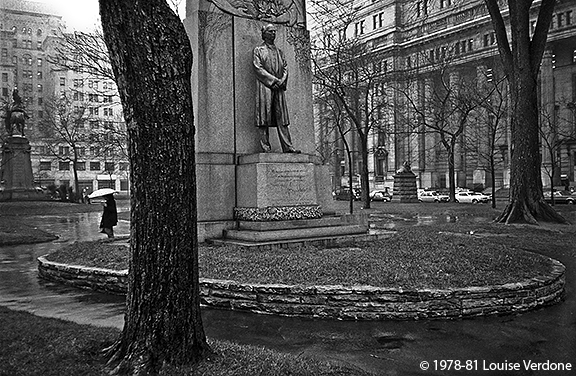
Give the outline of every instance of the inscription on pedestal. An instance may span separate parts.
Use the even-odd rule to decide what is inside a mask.
[[[270,205],[286,205],[286,202],[313,203],[315,199],[311,196],[309,176],[309,169],[301,167],[283,166],[271,165],[267,170],[267,187],[266,189],[280,194],[279,196],[266,194],[268,197]]]
[[[251,207],[255,208],[296,206],[307,205],[318,205],[314,176],[314,163],[299,161],[290,161],[284,154],[263,156],[264,161],[254,163],[240,164],[238,168],[238,207]]]

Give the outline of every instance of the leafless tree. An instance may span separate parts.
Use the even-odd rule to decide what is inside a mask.
[[[322,122],[321,126],[325,127],[324,132],[326,139],[323,143],[324,146],[329,145],[331,146],[329,153],[330,157],[338,156],[343,152],[346,156],[349,167],[353,165],[353,151],[347,136],[353,129],[346,120],[345,113],[339,100],[332,98],[330,92],[323,92],[321,87],[316,99],[317,103],[321,110],[319,116],[328,120]],[[354,210],[353,203],[355,195],[353,189],[353,179],[354,173],[351,167],[348,169],[349,209],[351,215]],[[333,168],[340,168],[339,163]],[[341,146],[343,150],[339,150]],[[338,173],[336,176],[340,176]]]
[[[86,146],[86,137],[85,126],[88,121],[87,106],[83,104],[79,106],[74,106],[72,101],[67,94],[57,97],[53,97],[45,101],[44,109],[45,115],[39,123],[39,131],[46,147],[48,153],[57,161],[71,163],[74,179],[74,192],[78,195],[79,191],[78,168]]]
[[[360,37],[360,26],[355,24],[358,18],[358,9],[353,2],[341,0],[330,0],[326,1],[312,1],[310,5],[313,28],[312,58],[314,69],[314,84],[325,97],[336,102],[334,108],[340,108],[344,117],[351,127],[358,140],[358,152],[362,161],[359,173],[360,177],[363,203],[365,208],[370,208],[368,158],[370,150],[369,144],[370,136],[382,123],[379,115],[389,107],[386,89],[386,80],[389,68],[387,62],[379,55],[372,53],[368,45]],[[356,29],[356,35],[350,35]]]
[[[445,153],[447,162],[450,197],[451,201],[455,201],[456,182],[455,175],[456,162],[455,158],[459,149],[465,150],[465,134],[475,115],[478,110],[488,98],[489,94],[478,92],[478,80],[476,67],[464,66],[457,66],[454,62],[455,55],[453,50],[445,46],[436,51],[433,60],[428,54],[423,52],[418,54],[413,66],[407,67],[399,76],[396,90],[401,95],[404,116],[399,118],[400,124],[410,133],[414,133],[426,138],[427,142],[440,146]]]
[[[480,165],[487,167],[491,178],[492,207],[496,209],[496,175],[498,166],[504,167],[507,160],[507,135],[509,120],[509,101],[508,86],[505,77],[497,76],[496,69],[489,68],[483,73],[486,77],[484,81],[480,80],[477,93],[481,101],[472,121],[478,126],[470,127],[465,134],[466,151],[476,158]]]

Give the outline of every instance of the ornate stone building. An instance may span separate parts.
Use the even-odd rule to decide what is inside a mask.
[[[121,134],[125,131],[116,86],[112,80],[93,77],[86,73],[58,69],[50,62],[56,47],[65,31],[61,15],[47,4],[28,1],[5,0],[0,3],[0,102],[3,113],[4,106],[12,101],[12,91],[17,88],[29,117],[26,121],[26,135],[32,147],[32,167],[35,183],[39,186],[61,185],[74,186],[77,178],[80,191],[84,188],[92,190],[109,186],[119,191],[128,192],[128,162],[125,153],[119,152],[123,145],[113,148],[109,146],[117,142],[124,143]],[[78,123],[73,127],[75,135],[63,137],[57,135],[63,113],[55,114],[54,105],[65,103],[63,98],[67,98],[68,116]],[[71,146],[72,142],[76,147],[76,178],[73,167],[75,153]],[[4,137],[6,133],[2,126],[0,137]],[[45,132],[51,128],[53,132]]]
[[[372,129],[369,141],[370,189],[392,187],[392,176],[405,160],[410,161],[420,187],[447,188],[449,183],[448,164],[453,153],[455,186],[472,188],[503,187],[508,186],[509,156],[507,96],[491,20],[483,1],[437,0],[405,1],[401,0],[369,1],[354,1],[354,20],[339,34],[365,43],[369,51],[380,63],[382,91],[392,105],[380,114],[379,126]],[[540,108],[542,128],[542,175],[544,186],[563,185],[574,181],[576,127],[576,1],[557,2],[540,74]],[[332,165],[334,189],[347,184],[346,177],[350,168],[340,146],[335,148],[328,159]],[[317,137],[326,144],[335,140],[327,133],[332,119],[323,108],[316,107]],[[352,131],[347,137],[355,150],[354,175],[359,171],[357,141]],[[530,26],[535,27],[536,12]],[[472,108],[463,105],[473,103],[478,103]],[[452,149],[447,146],[454,139]],[[469,115],[462,121],[463,113]],[[556,166],[552,175],[551,165]]]

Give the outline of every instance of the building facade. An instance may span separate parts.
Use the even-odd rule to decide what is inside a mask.
[[[491,20],[483,1],[437,0],[405,1],[401,0],[367,1],[353,1],[354,18],[337,34],[362,42],[373,57],[381,74],[381,95],[385,95],[390,105],[379,113],[378,125],[371,128],[368,149],[369,155],[370,189],[381,189],[392,186],[394,173],[405,161],[409,161],[421,187],[447,188],[449,183],[449,160],[453,154],[455,186],[472,188],[507,187],[509,170],[509,117],[506,88]],[[545,186],[574,184],[576,85],[576,0],[557,3],[540,72],[539,89],[542,132],[542,178]],[[357,148],[353,151],[354,161],[350,166],[330,124],[334,117],[327,113],[325,108],[316,106],[317,135],[319,139],[337,145],[327,159],[332,165],[334,189],[348,185],[347,177],[351,169],[356,177],[360,168]],[[349,145],[355,148],[358,142],[355,132],[346,134]],[[463,103],[479,102],[481,98],[484,104],[465,108]],[[535,7],[531,24],[533,31],[537,16]],[[465,111],[467,115],[465,123],[461,116]],[[319,37],[322,31],[318,30],[313,35]]]
[[[18,90],[28,115],[25,133],[32,147],[31,158],[35,184],[44,187],[65,185],[74,188],[78,181],[78,189],[92,191],[100,188],[109,187],[125,193],[129,191],[129,168],[125,142],[125,127],[116,86],[112,80],[95,77],[80,71],[62,69],[53,64],[59,43],[63,40],[65,30],[60,16],[46,4],[27,1],[5,0],[0,6],[0,76],[0,99],[3,108],[11,103],[13,90]],[[2,128],[0,136],[5,137],[7,132]]]

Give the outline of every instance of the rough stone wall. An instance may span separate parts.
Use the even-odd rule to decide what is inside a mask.
[[[221,280],[201,279],[201,301],[204,305],[216,308],[250,311],[264,313],[359,320],[454,318],[523,312],[539,307],[559,302],[563,298],[565,281],[565,267],[558,261],[552,259],[553,271],[547,276],[540,276],[521,282],[495,286],[475,287],[442,290],[436,289],[425,289],[413,290],[397,288],[385,288],[366,286],[307,286],[272,284],[252,284]],[[107,291],[121,294],[126,292],[128,279],[126,271],[117,271],[68,265],[48,261],[43,257],[39,257],[39,275],[43,278],[68,284],[73,286]]]

